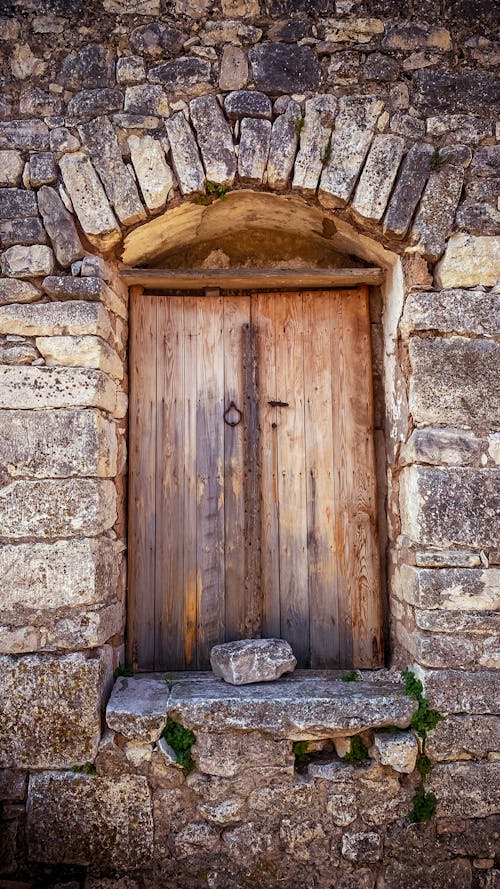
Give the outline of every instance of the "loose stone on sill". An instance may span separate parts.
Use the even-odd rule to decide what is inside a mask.
[[[239,685],[257,682],[270,681],[277,679],[284,673],[294,671],[297,662],[290,646],[285,640],[273,639],[250,639],[231,642],[214,646],[211,651],[210,658],[212,669],[215,676],[235,685]]]
[[[410,731],[397,733],[387,732],[382,732],[376,733],[374,737],[374,750],[376,757],[382,765],[387,765],[394,769],[396,772],[409,774],[414,771],[418,752],[418,742],[414,732]]]

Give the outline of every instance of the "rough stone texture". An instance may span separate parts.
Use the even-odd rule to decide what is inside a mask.
[[[52,153],[48,152],[43,152],[31,155],[29,161],[29,174],[31,187],[38,187],[47,184],[51,184],[57,180],[57,171]]]
[[[104,250],[110,249],[121,239],[121,233],[100,181],[90,161],[85,153],[79,151],[71,154],[66,154],[59,160],[59,164],[65,187],[69,194],[77,217],[89,241]]]
[[[294,670],[297,662],[290,645],[286,641],[278,639],[249,639],[217,645],[212,648],[210,654],[210,662],[214,675],[234,685],[276,680],[283,674]]]
[[[148,135],[141,136],[129,136],[128,141],[133,165],[146,206],[153,212],[163,209],[168,199],[173,196],[174,182],[172,172],[166,161],[165,153],[160,141]]]
[[[319,199],[326,207],[343,207],[351,197],[356,181],[372,140],[374,126],[383,107],[382,103],[373,96],[349,96],[341,98],[330,145],[330,158],[324,168],[319,185]]]
[[[415,672],[418,678],[423,682],[425,693],[434,707],[443,713],[489,714],[497,712],[500,692],[500,671],[490,670],[484,670],[477,672],[454,670],[430,670],[416,667]]]
[[[246,117],[261,118],[270,120],[272,116],[272,108],[271,101],[268,96],[257,90],[235,90],[227,95],[224,100],[224,107],[229,120],[239,120]]]
[[[307,100],[305,104],[305,113],[300,134],[300,145],[294,167],[293,180],[293,187],[307,194],[315,194],[323,166],[332,131],[337,103],[335,97],[328,95],[321,95],[311,99]]]
[[[116,67],[116,78],[118,83],[124,85],[141,83],[146,80],[146,69],[144,61],[140,56],[123,56],[117,60]]]
[[[53,768],[67,768],[72,765],[93,760],[96,754],[100,736],[100,705],[111,674],[108,650],[102,649],[89,658],[80,653],[61,656],[33,655],[17,658],[5,656],[1,658],[0,682],[4,709],[1,725],[0,762],[2,766],[34,769]]]
[[[197,139],[206,173],[207,180],[214,183],[229,186],[233,184],[236,172],[236,161],[231,130],[225,118],[219,103],[213,94],[193,99],[190,103],[190,116],[197,135]]]
[[[58,193],[54,188],[43,186],[38,192],[38,206],[43,219],[44,226],[51,241],[57,261],[61,266],[66,267],[83,256],[84,252],[73,218],[64,206]]]
[[[400,237],[404,236],[411,222],[412,217],[423,190],[431,168],[431,160],[433,153],[432,146],[423,143],[412,146],[403,160],[384,220],[384,232]]]
[[[189,124],[183,114],[180,112],[175,114],[165,122],[167,133],[172,149],[172,161],[181,192],[185,195],[203,191],[205,184],[205,175],[195,138]]]
[[[117,462],[117,443],[115,427],[96,409],[81,410],[34,411],[20,410],[0,411],[0,464],[2,468],[0,477],[59,478],[78,476],[112,477],[116,474]]]
[[[21,342],[11,341],[0,344],[0,364],[16,365],[31,364],[40,357],[36,348],[26,341]]]
[[[490,340],[452,336],[448,339],[413,337],[410,342],[409,351],[412,370],[410,381],[409,407],[415,423],[423,425],[446,423],[450,425],[485,426],[494,429],[498,428],[500,421],[497,410],[500,381],[500,345]]]
[[[481,547],[496,547],[500,531],[500,511],[498,501],[498,470],[450,467],[444,468],[416,466],[404,470],[401,477],[400,500],[402,519],[402,531],[416,543],[446,546],[456,544]]]
[[[0,186],[17,186],[20,182],[24,164],[23,156],[19,151],[11,150],[0,150]]]
[[[49,131],[47,125],[40,120],[32,119],[27,120],[13,120],[5,122],[0,122],[0,148],[11,148],[23,150],[35,150],[33,151],[46,150],[49,148]]]
[[[136,676],[132,678],[123,677],[118,679],[115,685],[106,709],[106,721],[108,726],[115,731],[119,732],[127,738],[149,741],[157,741],[166,723],[170,689],[165,681],[157,678]]]
[[[12,303],[31,303],[40,298],[41,292],[33,283],[22,280],[10,279],[0,279],[0,307]]]
[[[0,216],[3,220],[18,217],[37,216],[37,206],[36,197],[34,192],[18,188],[2,188],[0,191]]]
[[[93,90],[83,90],[76,94],[68,103],[68,110],[69,114],[76,117],[85,116],[92,116],[94,117],[122,109],[124,100],[123,93],[118,90],[112,89],[95,89]]]
[[[74,90],[100,88],[106,88],[114,79],[114,55],[111,49],[101,45],[90,43],[81,49],[70,53],[64,60],[60,71],[59,82],[67,89]]]
[[[0,489],[0,509],[2,536],[7,539],[72,537],[79,536],[96,536],[111,529],[116,519],[116,489],[112,481],[88,479],[82,479],[30,481],[26,480],[15,481]]]
[[[462,68],[459,73],[454,73],[436,70],[424,69],[415,73],[416,101],[418,106],[434,113],[441,111],[452,113],[461,113],[468,112],[488,116],[492,106],[498,99],[496,80],[492,72]]]
[[[54,255],[51,248],[43,245],[37,245],[35,246],[14,246],[2,253],[0,263],[2,273],[9,277],[27,278],[43,276],[52,274],[55,268]]]
[[[39,245],[47,243],[47,237],[41,221],[38,217],[29,217],[22,219],[10,219],[0,221],[0,242],[3,248],[19,245]]]
[[[453,234],[449,240],[444,255],[435,270],[435,281],[438,288],[443,289],[451,289],[457,287],[474,287],[478,285],[493,286],[498,278],[500,266],[500,237],[478,236],[463,234]]]
[[[385,211],[387,204],[404,152],[404,140],[396,136],[386,135],[375,136],[352,202],[352,208],[360,217],[376,222],[380,221]]]
[[[400,459],[402,464],[423,463],[438,465],[463,465],[488,463],[488,443],[485,439],[477,438],[472,432],[446,428],[438,428],[428,427],[423,429],[415,429],[406,443],[402,447],[400,451]]]
[[[84,334],[102,336],[105,340],[112,334],[108,312],[98,303],[87,302],[76,300],[67,302],[49,303],[39,303],[35,305],[11,304],[0,308],[0,333],[27,336],[49,336],[75,334]],[[37,290],[35,298],[39,295]]]
[[[452,229],[456,210],[462,190],[464,175],[463,170],[446,165],[444,169],[433,171],[430,175],[422,196],[419,208],[416,215],[411,233],[411,241],[416,244],[416,248],[428,261],[436,262],[444,251],[446,244],[446,240]]]
[[[406,601],[410,604],[429,609],[437,608],[447,611],[493,612],[500,607],[500,570],[496,568],[481,569],[461,568],[444,568],[440,569],[418,568],[403,564],[400,570],[400,577],[398,581],[398,588]]]
[[[389,766],[397,772],[402,773],[411,773],[415,768],[416,760],[418,752],[418,743],[416,735],[412,731],[395,734],[388,732],[377,732],[374,736],[374,747],[381,764]]]
[[[238,173],[241,181],[255,185],[261,184],[263,179],[269,153],[271,133],[271,124],[268,120],[245,118],[241,122],[241,131],[238,162]]]
[[[472,817],[483,817],[497,813],[500,806],[500,784],[498,780],[499,768],[498,763],[493,762],[479,764],[459,763],[437,764],[427,781],[427,786],[437,797],[437,816],[463,816],[464,799],[467,799],[467,816]]]
[[[83,141],[88,148],[95,168],[104,186],[108,197],[120,221],[125,225],[131,225],[145,219],[147,214],[140,200],[134,180],[123,161],[116,134],[112,125],[106,117],[100,117],[78,128]]]
[[[67,773],[49,772],[31,777],[28,794],[28,841],[32,860],[63,863],[103,865],[129,869],[146,865],[152,854],[153,830],[150,795],[146,779],[139,776],[122,776],[118,778],[107,778]]]
[[[483,759],[493,752],[498,752],[500,748],[500,728],[497,716],[453,716],[445,719],[429,734],[426,743],[426,751],[433,761]]]
[[[440,292],[414,292],[409,295],[406,301],[401,327],[403,334],[407,335],[413,331],[435,331],[448,334],[476,334],[486,336],[492,336],[500,333],[500,295],[493,292],[486,293],[482,290],[465,290],[457,289]]]
[[[277,117],[272,127],[268,160],[267,165],[267,181],[269,187],[278,190],[282,190],[286,188],[292,173],[298,144],[297,125],[300,118],[300,106],[291,100],[285,112]]]
[[[167,93],[162,86],[155,84],[139,84],[141,85],[130,86],[126,89],[125,94],[124,110],[130,114],[137,115],[154,115],[167,116],[169,112],[169,106]]]
[[[238,90],[242,88],[246,85],[248,78],[248,60],[245,52],[239,47],[228,44],[223,49],[219,79],[219,88],[222,90]]]
[[[196,743],[191,750],[198,770],[205,774],[227,778],[246,773],[250,768],[287,769],[292,775],[294,760],[291,741],[273,740],[257,732],[228,732],[223,735],[200,731],[196,736]]]
[[[124,374],[123,363],[115,351],[99,336],[76,336],[36,337],[36,348],[45,359],[47,366],[60,366],[87,367],[99,369],[108,374],[115,379],[122,380]]]
[[[117,397],[115,383],[100,370],[76,368],[10,367],[0,367],[0,408],[38,409],[76,407],[96,407],[114,413]]]
[[[210,81],[210,64],[206,59],[193,58],[186,56],[162,64],[149,70],[148,79],[153,83],[162,83],[168,91],[178,95],[198,95],[206,91]]]
[[[59,300],[79,300],[99,301],[108,309],[122,318],[126,318],[127,314],[126,306],[120,295],[116,291],[116,281],[113,290],[98,274],[91,274],[78,278],[67,276],[47,276],[43,282],[43,289],[48,295]],[[68,331],[67,332],[79,333],[84,331]]]
[[[249,57],[256,88],[271,95],[301,93],[305,91],[315,89],[320,83],[321,73],[318,61],[310,47],[276,43],[265,43],[251,48]]]

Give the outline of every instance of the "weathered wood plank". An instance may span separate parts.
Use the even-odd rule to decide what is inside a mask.
[[[183,549],[184,563],[183,567],[184,589],[184,630],[185,665],[187,669],[195,669],[197,665],[197,639],[198,607],[197,580],[197,410],[197,360],[198,342],[197,299],[192,297],[183,297],[184,372],[184,410],[178,421],[184,426],[184,500]],[[179,632],[182,636],[182,627]]]
[[[197,309],[198,321],[197,384],[197,504],[197,577],[198,603],[197,608],[198,668],[206,669],[209,665],[210,648],[224,638],[225,605],[224,600],[224,469],[223,465],[224,439],[223,405],[224,399],[223,310],[221,297],[207,297],[198,301]]]
[[[223,299],[224,313],[224,411],[232,401],[243,411],[242,421],[236,426],[224,425],[224,502],[225,526],[225,636],[228,641],[245,637],[245,542],[244,538],[245,526],[244,478],[245,466],[245,433],[248,421],[248,414],[243,399],[244,386],[242,354],[243,328],[250,321],[250,297],[228,297]],[[237,415],[234,411],[234,420]]]
[[[336,544],[335,537],[335,511],[333,465],[333,445],[331,339],[331,295],[327,291],[320,297],[307,292],[303,294],[304,317],[304,383],[305,405],[305,441],[307,496],[307,533],[311,655],[310,666],[315,669],[339,667],[339,641]]]
[[[129,460],[130,473],[129,496],[129,633],[128,660],[136,668],[155,669],[155,547],[156,505],[155,500],[156,478],[156,315],[158,301],[153,297],[131,294],[130,309],[130,437]]]
[[[282,294],[275,299],[277,401],[289,403],[287,407],[277,407],[279,516],[281,636],[290,643],[300,666],[308,666],[310,657],[306,503],[304,407],[304,370],[302,294]]]
[[[257,329],[256,324],[251,320],[243,327],[243,362],[244,408],[247,418],[245,433],[245,461],[244,484],[245,518],[244,534],[245,556],[245,585],[244,590],[245,612],[245,634],[250,637],[259,636],[262,631],[262,616],[263,612],[261,574],[261,527],[260,514],[261,492],[259,405],[258,376],[258,363],[259,355]]]
[[[157,385],[156,466],[156,511],[155,668],[162,669],[166,663],[170,669],[184,669],[184,639],[181,631],[184,626],[184,570],[183,566],[184,504],[184,425],[181,421],[184,408],[184,368],[183,298],[157,300],[157,351],[156,355]]]
[[[129,285],[137,284],[149,289],[157,290],[196,290],[215,286],[223,289],[276,290],[347,287],[360,284],[379,285],[384,282],[385,274],[383,270],[375,267],[347,269],[307,269],[291,270],[271,268],[225,269],[194,269],[188,270],[141,268],[124,268],[120,272],[122,279]]]
[[[278,409],[268,403],[277,400],[276,373],[275,297],[268,294],[252,294],[252,320],[258,331],[259,351],[260,434],[261,515],[261,580],[263,595],[263,616],[262,633],[264,637],[280,637],[280,565],[279,542],[278,491],[277,455],[277,421]]]

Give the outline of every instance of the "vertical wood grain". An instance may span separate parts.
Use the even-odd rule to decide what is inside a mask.
[[[155,665],[155,581],[156,491],[156,322],[157,298],[132,292],[130,302],[130,401],[129,424],[129,601],[130,605],[128,617],[129,661],[135,668],[139,667],[144,670],[153,670]]]
[[[184,654],[186,669],[195,669],[197,665],[198,586],[197,581],[197,501],[198,494],[197,473],[197,354],[199,341],[197,311],[197,297],[183,297],[184,371],[184,410],[179,420],[184,429],[184,508],[183,531],[184,625],[178,630],[184,641]]]

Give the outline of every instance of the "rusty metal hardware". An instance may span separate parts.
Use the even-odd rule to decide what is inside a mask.
[[[289,403],[281,401],[280,401],[270,400],[272,401],[268,401],[268,404],[273,407],[288,407]]]
[[[238,409],[234,401],[231,401],[223,416],[225,423],[230,426],[233,427],[237,426],[241,421],[243,417],[242,410]],[[235,411],[237,415],[238,415],[236,419],[229,419],[231,411]]]

